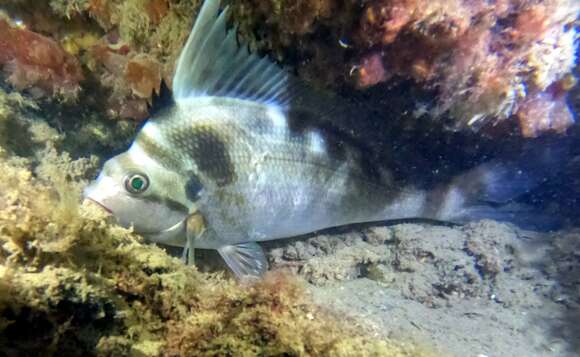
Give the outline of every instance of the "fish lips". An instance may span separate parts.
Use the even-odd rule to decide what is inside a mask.
[[[114,219],[117,223],[118,224],[125,228],[130,229],[134,229],[134,226],[131,224],[125,224],[114,214],[112,210],[96,199],[93,198],[89,196],[85,196],[84,201],[85,202],[90,202],[90,204],[93,204],[97,206],[101,209],[105,211],[112,217],[114,217]],[[154,235],[160,233],[158,232],[141,232],[134,230],[136,234],[145,235]]]
[[[104,205],[98,201],[93,199],[89,197],[84,199],[86,200],[84,201],[88,201],[92,203],[97,205],[98,206],[102,209],[106,211],[108,214],[113,215],[113,212],[108,208]]]
[[[95,198],[94,197],[95,186],[96,185],[92,184],[88,186],[83,190],[83,194],[84,202],[90,202],[97,205],[108,213],[112,215],[114,215],[113,214],[112,210],[105,205],[99,200]]]

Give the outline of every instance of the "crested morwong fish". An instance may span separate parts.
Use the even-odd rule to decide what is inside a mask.
[[[431,191],[396,185],[387,169],[374,162],[354,133],[334,126],[341,112],[340,105],[313,96],[295,79],[267,59],[256,56],[237,43],[235,28],[227,32],[226,24],[227,8],[222,11],[218,0],[206,0],[178,60],[173,82],[173,104],[145,124],[127,151],[107,161],[97,179],[85,191],[85,197],[96,202],[111,212],[123,226],[130,227],[151,241],[185,248],[184,256],[192,262],[194,248],[216,249],[236,276],[259,275],[268,269],[265,255],[257,242],[300,235],[326,228],[356,223],[413,217],[418,217],[461,222],[472,218],[496,216],[497,211],[479,203],[481,199],[491,201],[496,197],[510,198],[514,193],[497,184],[509,176],[514,187],[530,187],[530,179],[493,163],[485,164]]]

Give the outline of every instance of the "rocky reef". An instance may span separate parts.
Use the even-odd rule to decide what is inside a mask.
[[[235,1],[240,18],[256,19],[244,28],[249,37],[257,33],[260,46],[297,59],[299,69],[327,86],[366,88],[382,83],[389,85],[408,80],[421,89],[434,92],[435,99],[428,107],[432,118],[448,117],[453,129],[479,129],[508,119],[516,121],[522,136],[532,137],[546,131],[564,132],[573,122],[573,115],[566,102],[566,94],[575,84],[574,70],[578,36],[575,27],[580,5],[572,1],[505,1],[497,3],[458,1],[384,0],[368,1],[361,7],[356,1],[300,1],[291,7],[283,1],[262,1],[249,5],[247,1]],[[393,93],[383,89],[380,100],[388,100]]]
[[[331,312],[313,304],[305,292],[303,283],[283,273],[271,274],[262,281],[238,283],[219,274],[203,274],[155,246],[144,244],[141,238],[111,222],[110,217],[99,208],[87,203],[80,205],[80,191],[95,171],[98,161],[95,157],[72,159],[65,149],[67,140],[36,113],[36,104],[18,94],[0,91],[0,242],[0,356],[36,355],[137,355],[141,356],[222,355],[250,356],[259,355],[317,355],[348,356],[354,353],[372,356],[426,356],[431,354],[414,345],[369,336],[357,321],[340,319]]]
[[[20,90],[28,88],[36,90],[37,95],[60,95],[73,98],[77,96],[80,86],[79,82],[84,78],[80,65],[76,58],[68,53],[54,40],[23,28],[4,17],[0,19],[0,31],[2,35],[0,39],[0,64],[8,76],[7,81]]]
[[[10,30],[1,34],[0,47],[6,54],[0,61],[4,72],[11,75],[10,80],[19,88],[27,88],[36,91],[44,84],[37,77],[44,78],[63,61],[69,61],[75,75],[70,70],[62,69],[54,86],[61,87],[57,81],[64,81],[74,87],[80,85],[84,93],[83,97],[99,97],[99,106],[108,117],[141,120],[147,118],[153,95],[159,94],[162,81],[170,85],[175,59],[191,27],[198,1],[169,2],[165,0],[143,1],[64,1],[38,2],[31,1],[9,1],[4,7],[5,14],[3,26]],[[61,90],[62,97],[69,99],[76,96],[77,91]],[[44,53],[31,53],[32,48],[37,48],[40,42]],[[28,77],[15,77],[15,72],[28,71]],[[76,75],[82,65],[85,80],[81,82],[83,76]],[[15,36],[22,40],[17,42],[12,41]],[[37,61],[29,64],[31,58]]]
[[[450,352],[444,355],[463,356],[521,355],[543,357],[577,356],[580,351],[578,321],[580,310],[578,259],[580,236],[578,230],[553,232],[548,234],[521,230],[513,226],[491,221],[479,221],[461,227],[439,226],[417,222],[352,230],[334,231],[274,247],[269,252],[273,265],[289,268],[310,281],[315,300],[349,314],[355,311],[378,330],[394,336],[415,336],[421,341],[431,341],[433,345]]]
[[[532,2],[515,0],[491,4],[483,2],[449,1],[426,2],[425,1],[379,1],[370,3],[364,10],[357,38],[359,42],[371,50],[360,62],[358,85],[365,86],[388,80],[397,75],[412,78],[416,83],[434,87],[439,92],[435,112],[449,113],[458,127],[478,127],[515,117],[524,136],[535,136],[546,130],[562,132],[573,123],[573,116],[565,101],[565,94],[576,84],[572,72],[575,67],[577,36],[575,24],[580,8],[573,0]]]
[[[430,93],[433,98],[426,103],[416,99],[414,115],[431,117],[433,125],[443,121],[452,130],[487,128],[497,136],[508,135],[515,130],[525,137],[534,137],[548,131],[563,133],[575,120],[566,99],[576,82],[574,72],[578,39],[577,20],[580,7],[575,0],[508,0],[497,3],[460,1],[374,0],[365,2],[328,0],[232,0],[233,22],[238,26],[241,37],[254,49],[271,55],[311,84],[351,94],[378,86],[367,101],[368,106],[377,108],[384,120],[391,120],[389,113],[400,100],[401,92],[389,89],[406,81],[418,90]],[[10,82],[20,89],[29,88],[40,94],[74,99],[80,90],[86,96],[96,92],[103,93],[101,107],[109,117],[141,120],[147,117],[153,98],[166,86],[170,88],[175,59],[187,35],[200,2],[195,0],[52,0],[41,4],[27,0],[9,0],[3,7],[0,66]],[[382,107],[383,102],[391,103],[391,109]]]

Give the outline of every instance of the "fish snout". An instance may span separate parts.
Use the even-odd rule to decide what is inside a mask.
[[[86,187],[83,191],[82,195],[83,199],[82,205],[87,205],[85,204],[96,206],[105,211],[109,214],[113,214],[112,210],[103,203],[101,199],[99,199],[98,191],[97,182],[93,182]]]

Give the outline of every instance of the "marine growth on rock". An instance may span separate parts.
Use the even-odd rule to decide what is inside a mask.
[[[237,25],[241,36],[254,47],[281,61],[300,76],[318,86],[350,91],[411,80],[417,88],[436,94],[427,114],[436,121],[442,117],[448,118],[449,128],[475,130],[502,122],[512,122],[524,137],[533,137],[545,132],[563,133],[574,121],[574,115],[566,100],[567,94],[575,85],[574,71],[578,41],[577,22],[580,4],[573,0],[508,0],[492,3],[455,0],[373,0],[362,3],[352,0],[305,0],[295,1],[273,0],[234,0],[232,23]],[[6,13],[0,23],[4,30],[0,32],[0,66],[10,82],[20,89],[29,89],[46,96],[60,94],[72,99],[81,90],[88,96],[96,90],[104,90],[102,109],[111,117],[141,120],[148,117],[153,98],[160,93],[162,82],[169,88],[176,57],[188,33],[200,1],[158,0],[55,0],[39,5],[34,1],[10,1],[2,8]],[[383,96],[372,100],[397,102],[386,89]]]
[[[420,85],[436,88],[438,95],[436,112],[450,114],[457,128],[477,128],[508,119],[518,120],[522,134],[530,138],[546,131],[564,132],[575,120],[565,101],[566,93],[574,86],[575,80],[572,73],[576,64],[577,31],[576,22],[580,7],[578,2],[565,0],[533,2],[518,0],[494,3],[458,1],[380,0],[368,3],[363,11],[357,37],[361,46],[366,46],[370,51],[360,62],[358,84],[363,87],[388,80],[394,76],[410,77]],[[383,60],[378,64],[377,55]]]

